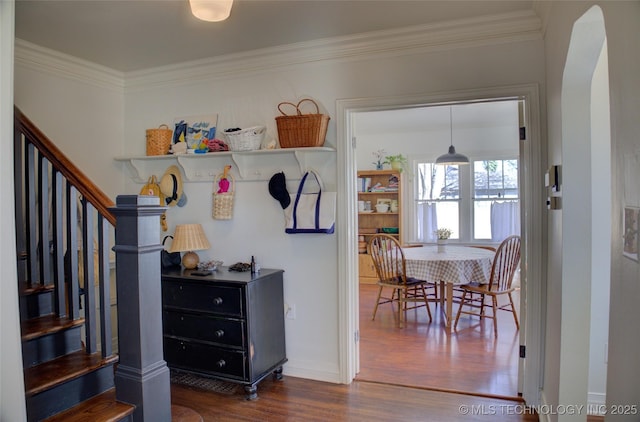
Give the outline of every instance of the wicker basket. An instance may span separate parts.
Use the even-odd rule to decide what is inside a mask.
[[[266,126],[255,126],[249,128],[231,132],[224,132],[228,142],[230,150],[235,151],[247,151],[260,149],[261,144],[265,137],[266,133]]]
[[[227,176],[230,181],[230,186],[228,191],[223,193],[217,193],[218,185],[223,175],[219,173],[214,182],[213,204],[212,211],[212,215],[213,219],[222,220],[227,220],[232,219],[235,187],[235,179],[229,172]]]
[[[146,129],[146,155],[149,156],[164,155],[168,154],[170,148],[172,137],[172,131],[165,123],[156,129]]]
[[[297,105],[289,102],[283,102],[278,105],[278,109],[282,115],[275,118],[278,131],[279,141],[281,148],[308,147],[319,147],[324,144],[329,120],[329,115],[319,114],[319,109],[317,103],[311,99],[302,99]],[[305,101],[315,104],[316,114],[301,114],[300,106]],[[283,105],[293,106],[296,111],[296,115],[288,115],[282,109]]]

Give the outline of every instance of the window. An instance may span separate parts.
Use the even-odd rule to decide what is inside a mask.
[[[519,232],[519,201],[518,158],[471,160],[471,166],[459,166],[455,165],[443,166],[426,161],[415,162],[415,172],[416,176],[414,196],[413,232],[410,239],[421,242],[435,242],[434,231],[439,227],[451,228],[454,232],[451,238],[469,242],[478,241],[500,241],[509,234]]]
[[[418,177],[416,201],[416,220],[418,229],[417,240],[425,242],[435,240],[434,232],[438,226],[450,228],[453,232],[452,239],[459,239],[459,223],[460,197],[460,183],[459,166],[443,166],[432,163],[418,163],[416,173]]]
[[[514,159],[508,160],[491,160],[473,161],[474,172],[473,176],[474,182],[474,188],[473,205],[474,239],[492,239],[491,232],[492,228],[491,221],[491,206],[498,200],[503,200],[507,199],[511,202],[518,203],[518,160]]]

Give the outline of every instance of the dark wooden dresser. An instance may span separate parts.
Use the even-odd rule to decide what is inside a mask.
[[[282,366],[286,361],[284,321],[283,270],[261,269],[259,273],[253,275],[248,272],[230,272],[227,267],[221,267],[210,275],[202,276],[191,275],[191,270],[170,270],[162,273],[162,283],[164,358],[170,368],[242,384],[247,394],[247,399],[257,399],[257,384],[272,372],[279,380],[282,376]]]

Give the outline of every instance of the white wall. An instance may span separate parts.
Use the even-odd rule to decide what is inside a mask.
[[[629,321],[636,321],[640,315],[636,300],[640,295],[640,269],[638,263],[622,257],[621,208],[625,202],[625,192],[633,193],[637,201],[637,184],[625,187],[623,163],[625,156],[637,156],[638,146],[637,134],[640,124],[636,118],[640,86],[638,78],[640,63],[637,47],[629,45],[628,40],[640,38],[640,2],[611,1],[598,4],[603,10],[608,45],[611,116],[612,167],[611,212],[611,242],[612,248],[608,359],[606,382],[606,404],[634,405],[640,402],[640,370],[636,351],[640,345],[639,332],[629,327]],[[549,212],[547,318],[544,385],[543,393],[548,404],[580,404],[563,402],[561,388],[570,391],[571,385],[586,388],[582,381],[584,373],[577,374],[561,365],[561,355],[572,345],[572,336],[562,332],[563,315],[571,303],[562,295],[563,287],[561,258],[563,221],[558,212]],[[573,23],[585,13],[594,2],[550,2],[545,35],[549,164],[561,164],[563,160],[563,143],[561,100],[563,74]],[[606,420],[637,420],[637,415],[608,416]],[[569,417],[553,415],[550,419],[573,420]],[[585,391],[579,400],[584,403],[588,397]],[[578,356],[569,354],[564,358],[568,360]],[[584,354],[584,349],[576,353]]]
[[[15,223],[13,177],[13,80],[14,2],[3,0],[0,4],[0,196],[0,221],[4,223],[2,239],[0,239],[0,263],[4,269],[15,268],[16,263],[15,234]],[[24,401],[24,388],[18,304],[17,298],[18,294],[17,275],[15,271],[5,271],[0,280],[0,331],[2,335],[0,342],[0,421],[17,421],[26,420],[26,411]]]
[[[28,43],[18,40],[16,49],[14,85],[16,106],[59,147],[86,176],[97,184],[105,193],[113,198],[121,191],[124,178],[119,167],[111,158],[122,154],[124,104],[123,99],[123,77],[121,73],[68,56],[51,55],[49,51]]]
[[[124,102],[122,106],[113,101],[111,92],[96,93],[95,100],[106,99],[112,120],[106,126],[124,129],[118,143],[117,136],[72,137],[65,146],[77,155],[76,144],[95,145],[99,152],[92,157],[87,172],[95,172],[97,184],[110,186],[128,173],[111,159],[123,155],[144,155],[145,129],[172,122],[175,117],[219,113],[219,128],[265,124],[271,136],[275,135],[275,119],[278,103],[312,96],[319,104],[322,111],[332,116],[326,144],[335,146],[336,99],[409,95],[531,83],[544,84],[542,41],[534,39],[514,42],[473,42],[471,46],[451,46],[446,50],[422,48],[355,54],[342,58],[316,59],[308,49],[295,53],[285,53],[269,60],[270,66],[252,66],[250,57],[245,62],[213,63],[203,72],[188,66],[183,69],[161,69],[125,75]],[[287,354],[290,361],[284,366],[285,374],[338,382],[340,372],[338,326],[338,286],[355,280],[339,280],[337,274],[337,236],[292,236],[283,234],[282,210],[268,192],[266,180],[237,183],[233,220],[219,221],[210,219],[212,183],[194,182],[184,184],[189,201],[184,208],[172,208],[168,211],[169,233],[180,222],[201,222],[212,245],[211,250],[200,254],[202,259],[217,258],[228,264],[247,260],[254,254],[263,267],[285,268],[285,302],[296,305],[296,320],[286,320]],[[16,82],[16,102],[54,139],[67,136],[69,131],[47,115],[47,111],[57,108],[55,115],[61,119],[70,110],[72,116],[97,118],[87,105],[81,108],[75,99],[82,88],[70,87],[71,92],[62,97],[50,85],[67,83],[62,75],[54,81],[48,72],[24,72]],[[335,162],[332,158],[322,173],[329,188],[338,186]],[[137,193],[142,186],[126,177],[119,189],[104,189],[109,193]],[[42,88],[37,99],[30,89],[34,84]],[[289,189],[295,188],[296,181],[289,178]],[[60,99],[71,97],[72,101],[60,103]]]
[[[591,194],[592,221],[591,306],[588,402],[594,404],[604,404],[606,396],[606,369],[609,321],[609,293],[611,285],[611,224],[602,224],[611,221],[611,135],[609,116],[610,111],[608,67],[608,55],[605,43],[594,73],[592,95],[592,140],[591,144],[592,152],[592,169]]]

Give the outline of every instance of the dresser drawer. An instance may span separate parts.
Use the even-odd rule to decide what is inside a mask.
[[[165,335],[187,338],[204,341],[218,343],[223,345],[241,348],[245,346],[244,336],[245,330],[244,325],[244,321],[218,318],[205,315],[198,315],[186,313],[167,311],[163,311],[163,330]]]
[[[195,311],[199,311],[239,317],[243,317],[244,314],[242,304],[242,289],[239,287],[232,287],[195,283],[171,282],[164,281],[162,291],[164,307],[175,307]]]
[[[166,337],[164,339],[164,357],[170,367],[196,371],[218,376],[243,380],[246,378],[245,367],[246,356],[244,352],[231,350],[195,342],[183,341]]]

